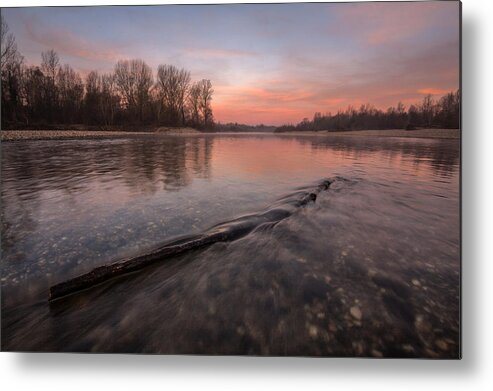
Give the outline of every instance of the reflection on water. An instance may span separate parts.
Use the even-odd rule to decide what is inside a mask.
[[[103,141],[41,141],[2,143],[2,343],[6,350],[34,350],[125,351],[173,353],[207,353],[457,357],[458,352],[459,304],[459,142],[452,140],[379,139],[305,136],[299,137],[264,135],[204,135],[183,137],[149,136]],[[196,251],[49,307],[46,302],[48,286],[120,258],[135,255],[178,236],[203,231],[212,225],[263,209],[285,195],[335,175],[349,179],[319,197],[316,202],[279,223],[253,232],[241,240]]]

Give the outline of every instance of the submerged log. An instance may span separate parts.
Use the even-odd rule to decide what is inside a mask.
[[[296,209],[316,200],[318,192],[328,189],[333,180],[325,180],[313,191],[301,191],[290,197],[286,197],[272,208],[260,214],[248,215],[239,218],[232,221],[214,226],[203,234],[185,237],[168,243],[145,254],[135,257],[123,259],[114,263],[98,267],[87,273],[52,286],[50,290],[49,301],[54,300],[85,290],[119,276],[139,270],[155,262],[182,254],[189,250],[196,249],[216,243],[236,240],[247,235],[256,228],[266,223],[276,223],[290,216]]]

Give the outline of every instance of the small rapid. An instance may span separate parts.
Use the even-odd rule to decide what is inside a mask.
[[[50,288],[49,300],[55,300],[67,295],[75,293],[119,276],[139,270],[155,262],[164,261],[168,258],[218,242],[224,242],[236,240],[265,225],[271,226],[290,216],[299,208],[304,206],[310,202],[314,202],[321,191],[326,191],[336,181],[347,181],[343,178],[337,177],[321,181],[316,187],[299,190],[292,194],[283,197],[266,210],[259,213],[246,215],[227,222],[218,224],[201,234],[186,236],[169,242],[144,254],[98,267],[89,272],[82,275],[57,284]]]

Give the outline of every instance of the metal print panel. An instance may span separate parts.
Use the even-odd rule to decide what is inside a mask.
[[[460,23],[461,3],[454,1],[388,2],[1,8],[1,237],[2,267],[1,342],[3,351],[409,358],[460,358]]]

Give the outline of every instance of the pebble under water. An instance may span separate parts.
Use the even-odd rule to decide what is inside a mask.
[[[224,354],[456,358],[460,355],[460,226],[459,203],[459,141],[351,137],[248,135],[204,135],[196,136],[145,136],[115,140],[31,141],[2,143],[2,349],[13,351],[55,351],[187,354]],[[217,242],[158,261],[140,271],[124,275],[74,295],[48,302],[49,287],[120,259],[135,256],[184,235],[201,234],[214,225],[257,214],[318,186],[325,178],[336,178],[327,190],[319,192],[313,201],[289,210],[287,217],[260,225],[235,240]]]

